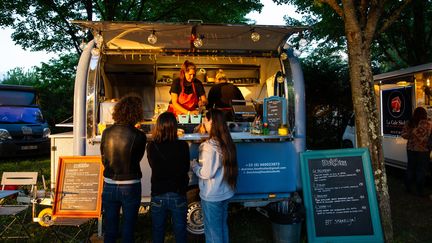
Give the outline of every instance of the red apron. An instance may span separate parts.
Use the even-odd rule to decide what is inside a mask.
[[[184,93],[184,88],[183,81],[180,81],[181,87],[181,92],[178,96],[177,103],[181,105],[184,108],[189,111],[193,111],[198,105],[198,99],[193,81],[191,82],[193,91],[193,93],[189,94]],[[170,112],[174,113],[175,117],[176,116],[183,113],[181,111],[176,109],[172,104],[170,104],[168,110]]]

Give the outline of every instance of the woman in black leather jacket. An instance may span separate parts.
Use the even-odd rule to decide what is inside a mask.
[[[122,242],[134,242],[134,231],[141,199],[141,180],[142,174],[140,168],[140,162],[144,154],[146,143],[146,137],[144,133],[133,126],[143,119],[143,110],[141,97],[128,96],[123,98],[115,105],[113,115],[114,125],[104,130],[101,141],[101,153],[104,166],[104,187],[102,197],[103,201],[104,223],[105,229],[104,242],[115,242],[119,236],[118,231],[120,219],[120,208],[122,209],[123,217],[122,236],[121,234]]]

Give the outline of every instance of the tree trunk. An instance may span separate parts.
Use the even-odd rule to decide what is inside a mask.
[[[382,149],[382,140],[380,136],[379,123],[380,121],[376,103],[370,57],[370,45],[366,40],[368,39],[363,36],[363,31],[359,31],[359,27],[355,23],[351,22],[346,17],[345,28],[347,39],[349,60],[350,76],[354,109],[356,116],[357,140],[359,147],[365,147],[369,148],[373,170],[380,211],[383,230],[386,242],[393,242],[393,237],[390,203]]]

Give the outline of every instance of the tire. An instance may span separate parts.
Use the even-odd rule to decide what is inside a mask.
[[[195,235],[202,235],[204,232],[204,226],[202,212],[199,195],[199,189],[197,188],[191,188],[187,193],[188,208],[187,211],[187,231],[192,234]]]
[[[41,226],[46,227],[48,227],[52,225],[53,224],[52,217],[52,209],[50,208],[44,208],[38,215],[39,220],[38,222]]]
[[[352,142],[349,140],[343,140],[342,144],[342,148],[352,148],[354,147]]]

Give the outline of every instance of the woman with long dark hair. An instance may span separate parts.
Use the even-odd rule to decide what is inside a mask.
[[[209,134],[209,138],[199,146],[199,163],[194,161],[192,165],[193,172],[199,177],[199,183],[201,202],[204,218],[204,227],[206,242],[228,242],[229,238],[227,221],[228,213],[228,201],[234,194],[236,186],[238,171],[236,148],[228,129],[222,111],[213,109],[207,112],[205,119],[205,127]]]
[[[118,231],[120,219],[120,209],[122,212],[123,222],[121,239],[122,237],[122,242],[134,242],[134,231],[141,199],[141,179],[142,175],[140,167],[140,162],[144,154],[146,143],[146,135],[133,126],[138,122],[143,120],[143,112],[142,99],[134,96],[128,96],[123,98],[114,106],[114,110],[112,116],[115,124],[104,130],[102,135],[100,148],[104,170],[104,186],[102,194],[105,232],[104,237],[104,242],[115,242],[119,236]]]
[[[408,160],[406,174],[406,180],[405,182],[407,191],[411,192],[412,188],[411,187],[415,180],[416,189],[417,189],[416,193],[420,196],[424,196],[424,187],[427,168],[429,162],[430,150],[428,147],[428,140],[432,130],[432,124],[428,119],[426,110],[422,107],[418,107],[414,110],[412,118],[405,123],[402,133],[402,137],[408,140],[407,143],[407,154]]]
[[[177,121],[173,113],[165,112],[158,116],[152,136],[154,141],[149,142],[147,146],[147,155],[150,166],[152,170],[151,183],[151,205],[152,227],[152,237],[154,243],[164,242],[165,228],[165,224],[168,213],[171,213],[174,234],[177,243],[182,243],[187,241],[186,221],[187,207],[186,193],[189,181],[188,172],[190,167],[189,156],[189,149],[188,144],[184,141],[178,140],[177,133]]]

